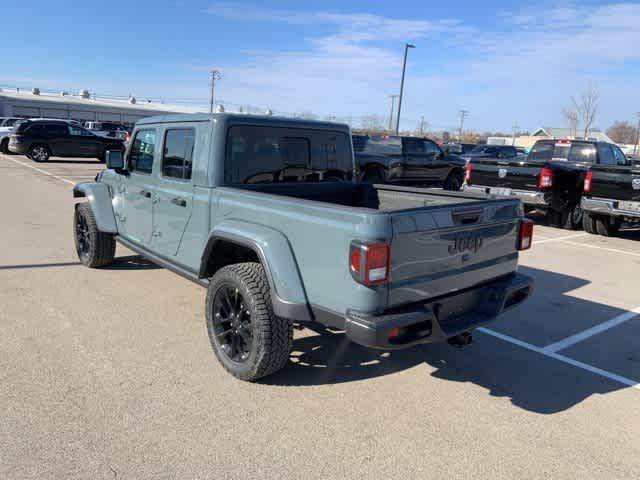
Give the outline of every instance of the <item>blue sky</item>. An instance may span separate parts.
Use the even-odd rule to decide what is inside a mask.
[[[640,3],[556,2],[458,1],[454,2],[395,1],[296,1],[254,2],[183,0],[121,2],[25,1],[3,3],[0,84],[71,90],[87,88],[100,94],[161,98],[171,101],[207,102],[208,94],[208,70],[214,65],[224,76],[218,83],[216,98],[232,105],[247,104],[285,112],[307,112],[338,116],[389,115],[389,94],[398,92],[404,41],[413,42],[417,48],[410,51],[403,107],[403,128],[414,128],[422,114],[433,129],[455,128],[459,109],[471,110],[467,123],[470,128],[510,131],[515,121],[525,130],[544,125],[564,126],[563,109],[570,106],[570,96],[580,94],[590,82],[598,87],[601,102],[595,126],[605,128],[615,120],[632,120],[640,107]]]

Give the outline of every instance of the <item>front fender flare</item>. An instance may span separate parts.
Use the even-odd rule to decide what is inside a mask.
[[[213,254],[217,241],[227,241],[250,248],[256,253],[264,268],[269,282],[274,313],[278,316],[289,319],[301,321],[309,321],[313,320],[297,263],[290,245],[284,234],[270,227],[236,220],[226,220],[214,227],[209,236],[201,261],[199,276],[203,278],[209,257]]]
[[[117,233],[117,226],[113,209],[111,196],[107,185],[95,182],[87,182],[74,185],[73,190],[73,198],[79,198],[86,197],[91,207],[96,220],[98,229],[103,232],[113,233]]]

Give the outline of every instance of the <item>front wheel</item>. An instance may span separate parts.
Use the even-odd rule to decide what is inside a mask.
[[[102,267],[111,264],[114,258],[116,246],[113,234],[102,232],[98,230],[94,214],[89,203],[77,203],[74,218],[74,235],[75,245],[78,257],[82,264],[88,267],[93,268]]]
[[[214,353],[224,368],[236,378],[247,381],[253,381],[276,372],[286,365],[292,347],[293,333],[293,325],[286,319],[277,317],[273,312],[269,285],[264,269],[259,263],[247,262],[224,267],[215,274],[208,287],[206,299],[206,321],[208,333]]]

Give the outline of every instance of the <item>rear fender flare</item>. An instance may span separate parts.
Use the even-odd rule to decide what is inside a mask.
[[[235,220],[227,220],[215,226],[209,235],[201,260],[199,278],[205,278],[209,259],[214,254],[217,241],[224,241],[234,243],[249,248],[255,252],[265,270],[269,283],[274,313],[283,318],[301,321],[312,321],[313,319],[296,260],[287,238],[281,232],[266,226]]]
[[[113,233],[117,233],[117,226],[113,209],[111,196],[108,185],[95,182],[77,183],[73,188],[73,198],[87,198],[95,217],[98,229],[102,232]]]

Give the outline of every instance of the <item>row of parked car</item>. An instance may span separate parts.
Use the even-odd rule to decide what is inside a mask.
[[[447,190],[462,190],[491,197],[515,197],[520,199],[528,211],[536,210],[544,212],[549,225],[571,229],[584,228],[586,232],[608,236],[616,234],[623,223],[640,224],[640,162],[627,158],[618,146],[604,142],[562,139],[540,139],[527,154],[512,146],[490,145],[458,145],[457,149],[450,146],[441,146],[429,139],[412,137],[376,136],[356,136],[353,139],[356,162],[362,182],[442,187]]]
[[[22,119],[10,118],[2,120],[4,126],[0,127],[0,150],[4,153],[14,153],[25,154],[34,161],[43,162],[48,160],[52,156],[95,158],[103,161],[107,150],[124,150],[124,143],[128,137],[128,131],[125,126],[108,122],[87,122],[84,127],[78,121],[57,119]]]

